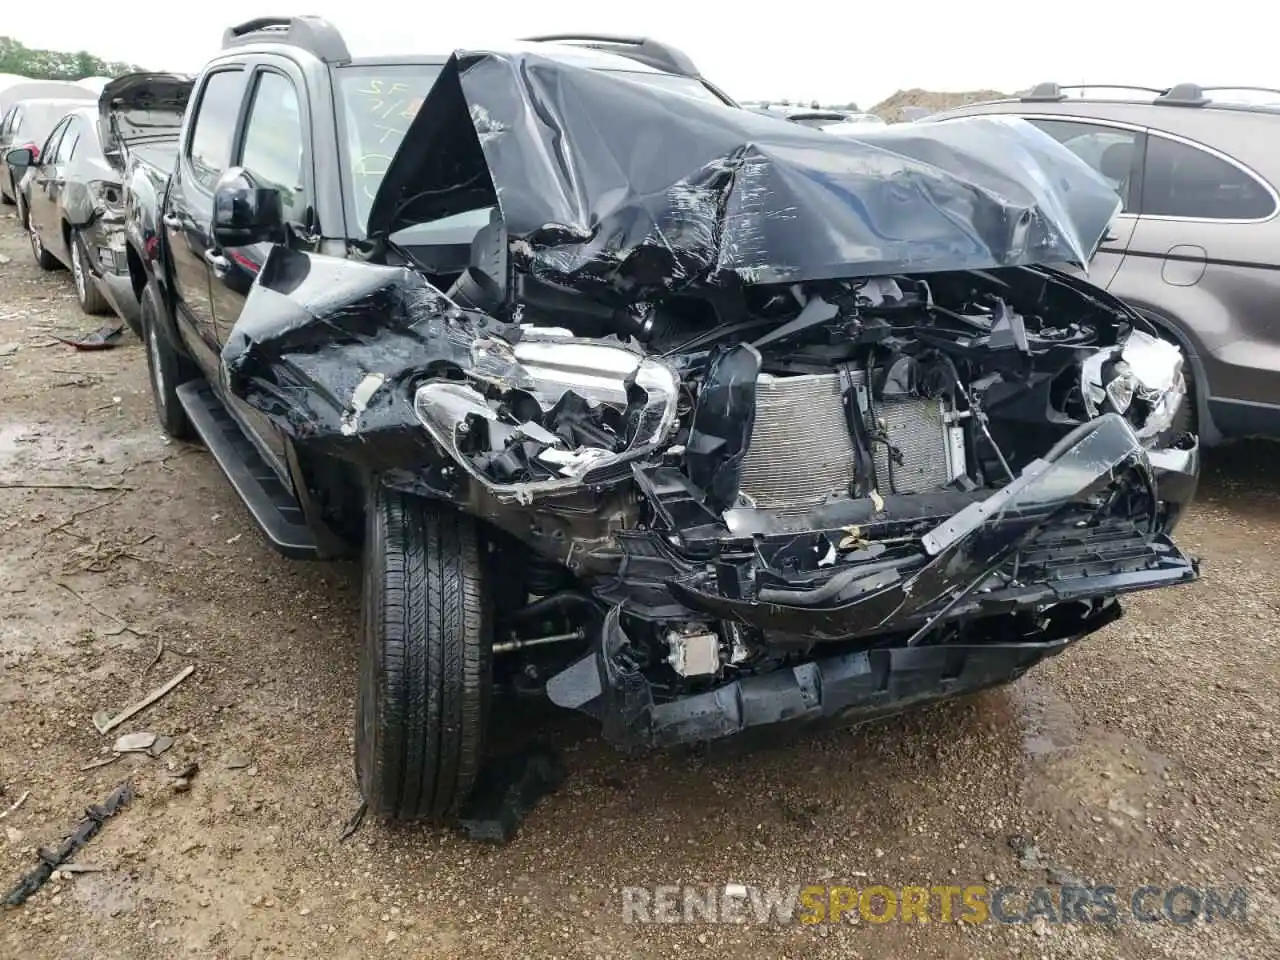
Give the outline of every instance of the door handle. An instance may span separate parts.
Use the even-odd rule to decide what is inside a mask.
[[[204,251],[204,258],[209,265],[214,269],[215,273],[225,272],[230,266],[230,262],[227,258],[209,248]]]
[[[174,229],[182,229],[182,222],[180,218],[175,215],[166,214],[161,217],[164,226]]]

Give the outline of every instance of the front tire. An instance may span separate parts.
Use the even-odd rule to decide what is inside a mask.
[[[78,302],[83,312],[89,315],[101,315],[111,312],[110,304],[97,286],[89,266],[83,238],[79,231],[72,231],[69,243],[73,277]]]
[[[478,533],[474,519],[444,505],[375,485],[367,501],[364,558],[362,640],[356,726],[356,768],[362,795],[374,813],[399,820],[441,819],[455,812],[471,791],[482,763],[491,683],[491,623]]]
[[[141,299],[141,326],[147,354],[148,376],[157,417],[165,433],[174,439],[192,440],[195,432],[176,393],[177,387],[197,377],[199,372],[191,360],[178,352],[172,344],[164,327],[165,308],[154,282],[148,282]]]

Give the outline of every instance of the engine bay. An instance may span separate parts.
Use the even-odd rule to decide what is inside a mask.
[[[478,478],[498,489],[554,487],[557,480],[599,478],[615,466],[658,453],[679,464],[716,510],[753,506],[800,513],[833,499],[997,487],[1073,427],[1108,409],[1128,416],[1141,428],[1153,412],[1137,394],[1122,408],[1104,390],[1102,403],[1088,404],[1082,374],[1086,361],[1117,349],[1131,333],[1129,317],[1071,287],[1046,270],[1021,269],[803,284],[752,291],[754,301],[736,319],[721,323],[707,303],[655,308],[643,333],[616,332],[604,340],[524,314],[515,344],[481,340],[473,369],[418,385],[414,406],[423,422],[472,465]]]

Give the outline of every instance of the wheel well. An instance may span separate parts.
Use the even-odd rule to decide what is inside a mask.
[[[1186,334],[1175,321],[1151,308],[1131,304],[1132,308],[1146,319],[1160,332],[1174,340],[1183,350],[1187,357],[1190,368],[1192,393],[1195,404],[1196,428],[1201,444],[1207,446],[1220,442],[1221,434],[1214,423],[1208,405],[1209,390],[1201,360],[1194,346]]]
[[[61,222],[61,229],[62,239],[67,250],[70,251],[71,241],[71,235],[72,229],[69,221],[64,218]]]
[[[146,270],[141,258],[134,248],[132,244],[126,244],[126,260],[132,289],[135,295],[140,302],[148,280]]]

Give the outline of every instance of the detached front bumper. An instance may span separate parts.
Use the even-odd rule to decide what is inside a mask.
[[[708,691],[662,702],[643,675],[629,666],[619,606],[607,618],[598,649],[550,680],[547,690],[553,702],[597,715],[611,740],[632,745],[704,741],[787,721],[833,720],[850,723],[1013,680],[1034,664],[1120,617],[1121,593],[1195,581],[1198,563],[1182,554],[1168,535],[1196,490],[1198,448],[1146,451],[1125,419],[1111,413],[1076,429],[1004,488],[967,504],[906,547],[887,550],[873,542],[823,569],[788,576],[776,560],[798,540],[796,531],[768,532],[769,523],[755,516],[752,555],[700,565],[666,583],[669,594],[695,618],[718,620],[778,637],[818,642],[864,641],[867,647],[728,682]],[[1017,629],[945,632],[947,627],[996,623],[1002,617]],[[849,527],[807,532],[808,542],[830,542]]]

